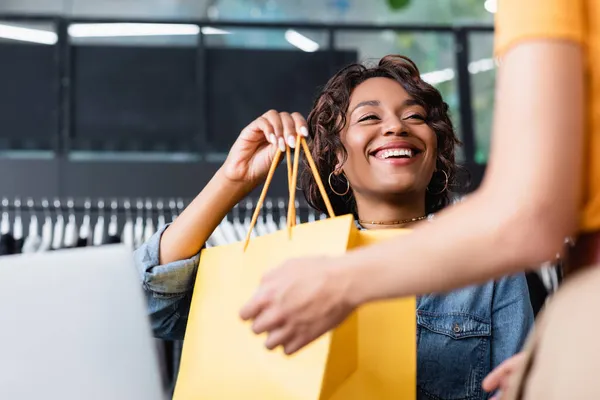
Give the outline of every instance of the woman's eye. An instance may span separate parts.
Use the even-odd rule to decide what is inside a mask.
[[[379,118],[375,115],[368,115],[361,118],[360,118],[358,122],[361,122],[369,120],[378,120]]]
[[[419,114],[413,114],[405,118],[408,119],[415,119],[425,121],[426,118],[423,116]]]

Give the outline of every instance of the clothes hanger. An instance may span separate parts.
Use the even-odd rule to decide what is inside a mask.
[[[5,235],[9,233],[10,233],[10,218],[8,210],[9,202],[10,201],[6,198],[2,198],[2,215],[0,219],[0,235]]]
[[[15,240],[19,240],[23,239],[23,225],[21,213],[21,200],[18,198],[14,199],[15,215],[13,226],[13,236]]]
[[[123,243],[132,249],[135,247],[134,232],[134,224],[131,211],[131,203],[129,200],[125,200],[124,205],[126,220],[124,225],[122,234],[121,239]]]
[[[146,202],[145,206],[146,212],[146,221],[144,229],[144,241],[148,241],[152,236],[155,233],[153,219],[153,212],[152,214],[153,206],[152,201],[148,199]]]
[[[64,216],[62,211],[62,207],[61,203],[59,199],[55,199],[54,204],[55,211],[56,215],[56,223],[54,224],[54,228],[52,244],[52,249],[58,249],[62,248],[63,242],[64,233],[65,225]]]
[[[83,241],[84,240],[87,244],[91,243],[90,239],[91,233],[91,208],[92,204],[90,199],[86,199],[84,203],[84,215],[82,223],[79,230],[79,239]]]
[[[111,237],[117,237],[118,235],[118,217],[117,213],[118,207],[118,202],[115,198],[111,202],[111,213],[109,221],[108,230],[108,236]]]
[[[47,251],[52,247],[53,229],[53,223],[49,208],[49,201],[46,199],[42,199],[42,207],[44,214],[44,223],[42,227],[42,238],[41,243],[38,249],[39,252]]]
[[[93,242],[92,242],[94,246],[98,246],[102,245],[104,241],[105,225],[105,220],[104,213],[105,203],[103,199],[99,199],[97,204],[98,210],[98,217],[94,228],[93,235]]]
[[[64,243],[64,247],[68,248],[73,247],[77,244],[77,238],[78,240],[77,231],[77,227],[76,216],[74,206],[74,199],[67,199],[67,205],[68,215],[67,224],[65,230]]]

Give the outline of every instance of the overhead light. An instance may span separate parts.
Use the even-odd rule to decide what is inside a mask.
[[[285,38],[289,43],[303,51],[308,52],[313,52],[317,51],[320,47],[318,43],[307,37],[292,29],[288,29],[285,33]]]
[[[445,69],[421,74],[421,78],[426,82],[432,85],[434,85],[448,81],[454,79],[455,75],[454,69],[449,68]]]
[[[88,24],[73,24],[69,26],[68,31],[69,35],[73,37],[115,37],[138,36],[167,36],[190,35],[198,35],[200,31],[200,26],[191,24],[167,24],[145,23],[92,23]]]
[[[495,68],[496,67],[496,63],[494,59],[492,58],[484,58],[486,59],[481,59],[476,61],[470,62],[468,65],[468,69],[471,74],[476,74],[482,72],[489,71]]]
[[[421,74],[421,78],[429,84],[434,85],[453,80],[455,77],[455,71],[450,68],[434,71]],[[496,59],[491,58],[485,58],[468,63],[468,70],[471,75],[493,70],[497,65]]]
[[[204,26],[206,27],[202,27],[201,32],[205,35],[223,35],[230,34],[231,32],[217,28],[212,27],[208,26]]]
[[[492,13],[496,13],[497,11],[497,0],[486,0],[484,4],[484,8],[489,12]]]
[[[0,38],[2,38],[20,41],[51,45],[56,44],[58,40],[58,35],[54,32],[44,30],[27,28],[8,25],[0,24]]]

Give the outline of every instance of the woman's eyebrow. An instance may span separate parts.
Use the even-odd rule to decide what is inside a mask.
[[[357,104],[352,110],[350,114],[354,113],[358,108],[366,106],[378,106],[380,105],[380,101],[376,100],[367,100],[369,101],[364,101]]]

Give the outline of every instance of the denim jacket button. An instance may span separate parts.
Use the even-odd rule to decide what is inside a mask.
[[[460,333],[461,331],[461,327],[457,324],[459,323],[455,323],[453,329],[453,331],[456,333]]]

